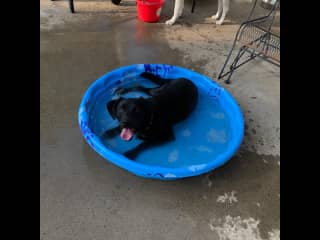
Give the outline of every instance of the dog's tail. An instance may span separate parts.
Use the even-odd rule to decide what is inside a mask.
[[[168,81],[167,79],[164,79],[151,73],[147,72],[142,72],[140,76],[149,80],[156,84],[161,86],[169,82]]]

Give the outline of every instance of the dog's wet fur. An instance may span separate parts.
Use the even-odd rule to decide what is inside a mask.
[[[175,124],[186,119],[195,108],[198,100],[198,91],[196,86],[189,80],[185,78],[171,79],[164,79],[150,73],[143,72],[140,76],[149,80],[158,85],[158,87],[152,88],[146,88],[142,86],[137,86],[129,88],[119,88],[114,92],[118,95],[124,94],[133,91],[138,91],[143,92],[151,96],[151,98],[123,98],[120,96],[117,100],[112,100],[107,103],[107,109],[112,118],[119,120],[119,125],[112,129],[107,130],[102,137],[113,137],[126,131],[134,134],[140,139],[144,141],[124,154],[127,158],[132,159],[136,158],[139,153],[147,148],[167,142],[175,139],[174,133],[172,127]],[[128,136],[126,140],[132,139]]]

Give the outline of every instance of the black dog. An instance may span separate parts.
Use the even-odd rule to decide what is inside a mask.
[[[175,124],[187,118],[194,109],[198,99],[198,91],[195,85],[189,80],[184,78],[174,79],[164,79],[150,73],[145,72],[140,75],[150,80],[160,86],[155,88],[147,88],[140,86],[129,88],[119,88],[114,92],[119,95],[132,91],[141,91],[153,97],[149,98],[131,98],[125,99],[121,97],[117,100],[113,100],[107,103],[107,109],[114,120],[118,119],[120,125],[115,128],[108,130],[104,133],[104,137],[113,137],[119,134],[123,140],[128,141],[136,134],[139,139],[144,141],[132,150],[127,151],[124,155],[130,159],[134,159],[140,151],[146,148],[166,142],[174,140],[175,138],[172,127]]]

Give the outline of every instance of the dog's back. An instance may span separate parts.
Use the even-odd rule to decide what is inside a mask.
[[[177,122],[181,121],[188,117],[195,107],[198,99],[198,92],[197,88],[190,80],[183,78],[173,80],[169,81],[164,85],[157,89],[157,91],[152,100],[159,115],[160,116],[164,116],[167,118],[162,120],[167,121],[173,124]]]

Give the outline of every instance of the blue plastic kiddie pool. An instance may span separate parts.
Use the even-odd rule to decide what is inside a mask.
[[[122,168],[134,174],[142,177],[169,180],[199,175],[212,170],[222,165],[232,157],[238,149],[242,141],[244,132],[244,121],[240,108],[232,96],[223,88],[207,77],[187,69],[175,66],[159,64],[137,64],[119,68],[104,75],[94,82],[85,93],[79,108],[78,118],[81,131],[88,144],[105,159]],[[118,86],[128,87],[139,84],[150,88],[156,85],[138,76],[144,71],[153,73],[164,78],[176,78],[183,77],[192,80],[198,88],[199,94],[198,103],[193,113],[184,121],[174,126],[175,141],[142,151],[134,161],[126,158],[123,153],[141,142],[139,139],[134,139],[129,142],[123,141],[119,136],[110,139],[100,138],[104,131],[118,125],[117,120],[113,120],[105,108],[107,102],[118,97],[112,93]],[[130,92],[121,97],[148,97],[139,92]]]

